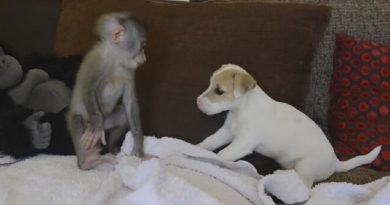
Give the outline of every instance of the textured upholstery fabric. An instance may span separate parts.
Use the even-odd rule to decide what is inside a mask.
[[[328,92],[332,69],[332,58],[335,43],[336,34],[341,32],[366,39],[384,43],[390,43],[390,1],[386,0],[305,0],[279,0],[283,2],[301,2],[328,5],[332,7],[332,14],[328,28],[325,32],[324,37],[316,54],[313,61],[313,67],[310,86],[310,91],[307,97],[305,108],[305,112],[310,116],[327,132],[328,126],[328,119],[327,115],[329,103],[329,96]]]
[[[92,41],[92,26],[97,16],[102,13],[130,9],[147,27],[149,37],[146,52],[148,60],[144,66],[137,71],[137,85],[145,134],[150,135],[178,137],[192,143],[197,143],[217,130],[223,123],[223,115],[208,117],[197,109],[195,102],[197,96],[207,88],[212,72],[222,64],[229,63],[239,64],[250,72],[265,91],[275,99],[286,102],[302,109],[309,85],[311,67],[310,66],[316,48],[329,19],[330,12],[329,7],[298,4],[240,3],[232,4],[209,3],[171,4],[137,0],[122,1],[116,0],[88,0],[84,1],[66,0],[60,20],[55,52],[64,55],[83,53],[89,48]],[[258,164],[260,157],[252,157],[252,162],[259,168],[270,168],[270,165]]]
[[[359,38],[339,34],[336,40],[336,47],[334,55],[334,66],[331,84],[330,95],[330,102],[329,129],[332,136],[332,140],[337,156],[342,160],[349,159],[360,154],[366,154],[379,145],[382,145],[382,150],[378,157],[370,166],[378,170],[385,170],[390,171],[390,45],[384,45]]]

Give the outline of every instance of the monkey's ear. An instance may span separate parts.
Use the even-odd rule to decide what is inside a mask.
[[[113,28],[112,37],[112,42],[114,43],[118,43],[122,42],[125,34],[125,28],[123,26],[119,25],[119,26],[114,29]]]

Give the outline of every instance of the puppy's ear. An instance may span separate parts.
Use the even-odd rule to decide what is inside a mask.
[[[239,97],[240,95],[244,94],[256,86],[257,83],[253,77],[247,73],[238,71],[233,73],[233,83],[234,95],[235,97]]]

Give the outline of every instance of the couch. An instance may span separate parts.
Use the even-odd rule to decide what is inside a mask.
[[[106,1],[88,0],[84,1],[64,0],[57,33],[55,53],[62,56],[85,53],[90,47],[93,41],[93,22],[99,14],[111,11],[130,10],[144,22],[149,31],[149,42],[146,48],[148,60],[144,67],[138,71],[138,91],[140,98],[144,130],[147,135],[166,136],[174,136],[196,144],[217,129],[222,123],[224,116],[206,117],[196,109],[195,98],[207,86],[208,78],[219,65],[225,63],[238,63],[254,75],[261,87],[275,99],[290,103],[314,119],[332,141],[328,130],[329,88],[333,66],[333,56],[336,34],[341,32],[379,42],[390,44],[390,2],[386,0],[367,1],[363,0],[241,0],[215,0],[186,3],[141,0],[115,1]],[[349,172],[332,176],[329,181],[348,181],[358,183],[365,183],[390,173],[379,172],[365,168],[358,168]],[[273,161],[258,155],[253,155],[245,158],[254,164],[261,174],[269,173],[279,168]]]

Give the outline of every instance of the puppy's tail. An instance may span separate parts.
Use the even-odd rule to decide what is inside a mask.
[[[370,163],[375,160],[379,153],[380,153],[381,147],[382,146],[378,146],[370,152],[368,154],[364,155],[357,156],[346,161],[339,161],[336,166],[336,172],[344,172],[356,167],[358,167],[358,166]]]

